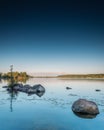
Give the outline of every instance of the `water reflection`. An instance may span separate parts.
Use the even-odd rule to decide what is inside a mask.
[[[11,87],[9,86],[4,86],[2,87],[7,89],[5,90],[7,90],[9,95],[10,95],[10,110],[12,113],[13,109],[13,100],[16,100],[19,93],[20,92],[27,93],[29,97],[30,96],[34,94],[35,94],[39,97],[42,97],[43,96],[45,92],[45,89],[42,85],[38,84],[40,85],[35,85],[32,87],[29,85],[24,85],[24,86],[21,84],[17,84]]]
[[[13,112],[13,100],[16,100],[18,95],[18,92],[13,90],[12,88],[10,92],[9,90],[8,92],[10,96],[10,111]]]
[[[15,79],[13,78],[11,82],[11,79],[5,79],[5,80],[8,84],[15,83],[24,83],[24,84],[30,79],[28,78]]]
[[[2,83],[1,77],[0,79],[0,83]]]
[[[81,118],[90,119],[92,119],[96,117],[96,115],[86,114],[73,112],[75,115]]]
[[[30,96],[26,93],[21,92],[9,91],[7,94],[6,88],[2,88],[3,85],[7,85],[7,83],[6,83],[2,80],[0,91],[0,120],[1,124],[0,126],[0,130],[30,130],[84,130],[99,130],[97,129],[103,130],[104,128],[104,117],[103,119],[104,111],[104,82],[86,81],[64,80],[52,79],[46,78],[48,79],[32,79],[34,78],[27,80],[26,84],[28,84],[32,86],[35,84],[41,84],[45,87],[46,91],[46,92],[43,93],[39,92],[35,94],[30,95]],[[94,101],[98,104],[100,111],[100,112],[99,116],[95,117],[90,115],[85,115],[74,113],[71,110],[72,103],[79,98],[85,98]],[[68,91],[66,90],[66,86],[71,86],[72,89]],[[96,93],[95,89],[99,89],[102,91],[100,92]],[[9,107],[9,111],[11,111],[12,112],[8,112],[8,105]],[[9,95],[9,99],[8,101],[8,97]],[[19,115],[24,115],[22,116]]]
[[[36,92],[36,95],[40,97],[44,95],[45,91],[39,91],[41,92]]]

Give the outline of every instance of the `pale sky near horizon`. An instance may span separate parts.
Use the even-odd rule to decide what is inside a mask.
[[[78,0],[73,0],[65,1],[67,0],[57,1],[46,1],[38,0],[40,1],[32,0],[24,0],[26,1],[21,0],[15,1],[12,0],[8,1],[0,1],[0,15],[1,13],[0,22],[0,72],[5,72],[9,71],[10,65],[13,64],[14,66],[14,71],[24,71],[33,73],[36,72],[54,72],[61,73],[59,72],[72,73],[104,73],[104,14],[103,1],[97,0],[96,1],[92,0],[84,0],[86,1],[81,0],[77,1]]]

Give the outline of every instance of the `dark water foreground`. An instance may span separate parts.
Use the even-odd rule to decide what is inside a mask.
[[[78,80],[66,80],[52,79],[46,78],[48,79],[40,78],[42,79],[35,78],[37,79],[30,79],[26,84],[34,85],[35,84],[42,84],[45,88],[45,92],[40,98],[39,96],[35,94],[29,96],[28,94],[20,92],[17,93],[13,92],[14,93],[10,93],[5,89],[1,87],[8,84],[7,83],[7,82],[2,81],[1,83],[0,81],[0,130],[104,130],[104,81]],[[80,98],[83,98],[96,102],[99,108],[100,114],[94,117],[86,117],[86,115],[81,116],[72,112],[71,107],[73,103],[76,100]],[[66,89],[67,86],[71,88],[73,89]],[[101,91],[96,91],[96,89],[98,89]]]

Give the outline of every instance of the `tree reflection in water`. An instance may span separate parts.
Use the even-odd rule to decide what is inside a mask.
[[[1,77],[0,79],[0,83],[2,83]]]
[[[14,90],[13,87],[11,90],[10,88],[8,92],[10,96],[10,111],[13,112],[13,100],[16,100],[19,92]],[[45,91],[41,91],[43,92],[36,92],[35,94],[40,97],[44,95]],[[34,95],[32,94],[28,94],[28,96]]]
[[[18,95],[18,92],[13,90],[12,88],[10,92],[9,90],[8,92],[10,96],[10,111],[13,112],[13,100],[16,100]]]

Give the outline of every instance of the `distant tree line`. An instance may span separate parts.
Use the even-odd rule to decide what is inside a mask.
[[[86,79],[91,78],[104,78],[104,74],[69,74],[67,75],[60,75],[57,77],[62,78],[88,78]]]

